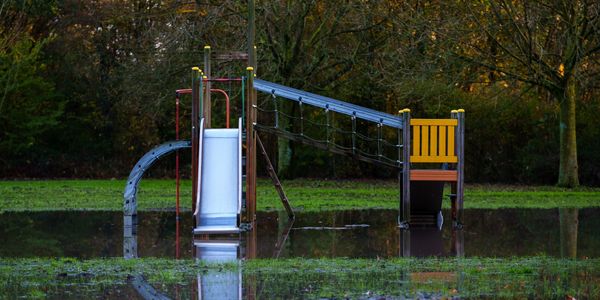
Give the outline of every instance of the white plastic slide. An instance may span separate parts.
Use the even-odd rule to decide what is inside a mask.
[[[199,173],[195,215],[197,227],[193,230],[195,234],[201,234],[238,233],[241,207],[242,185],[242,122],[239,120],[237,129],[204,129],[204,118],[200,123],[199,157],[198,164]]]

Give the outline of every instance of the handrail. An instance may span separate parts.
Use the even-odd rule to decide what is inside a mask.
[[[217,92],[222,94],[223,95],[224,95],[226,103],[226,128],[230,128],[230,100],[229,96],[226,91],[225,91],[221,89],[210,89],[211,92]]]
[[[196,209],[193,214],[193,216],[197,216],[200,209],[201,188],[202,184],[201,185],[202,179],[202,159],[203,143],[204,127],[204,123],[205,119],[203,117],[200,122],[199,133],[199,148],[198,153],[199,157],[198,162],[198,167],[197,186]]]
[[[401,129],[403,128],[403,120],[398,116],[378,111],[342,101],[296,89],[259,79],[254,79],[254,88],[259,91],[291,100],[307,104],[353,117],[369,121],[391,127]]]
[[[226,106],[226,128],[230,128],[230,100],[229,96],[226,91],[225,91],[221,89],[210,89],[211,92],[215,92],[220,93],[225,96]],[[185,94],[190,94],[192,93],[192,89],[180,89],[176,90],[176,95]]]

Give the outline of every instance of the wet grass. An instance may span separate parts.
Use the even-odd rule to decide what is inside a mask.
[[[244,261],[243,268],[244,287],[256,292],[258,298],[350,298],[383,296],[476,297],[542,298],[546,299],[570,296],[577,298],[600,298],[600,259],[576,260],[540,257],[498,259],[494,258],[400,258],[383,260],[338,258],[334,259],[287,259],[279,260],[263,259]],[[92,296],[102,295],[108,287],[126,287],[128,278],[141,274],[160,291],[170,294],[175,288],[183,290],[188,296],[195,285],[196,275],[211,272],[237,271],[238,264],[203,264],[190,260],[180,260],[148,258],[132,260],[118,258],[83,260],[65,258],[61,259],[0,259],[0,295],[19,297],[51,296],[60,291],[69,290]]]
[[[83,210],[121,210],[125,180],[44,180],[42,181],[0,181],[0,211]],[[398,189],[396,181],[363,180],[343,181],[298,179],[283,182],[284,188],[295,210],[310,211],[377,208],[394,209],[398,207]],[[467,185],[465,195],[465,208],[515,208],[600,207],[600,188],[583,187],[571,190],[548,186]],[[172,210],[175,206],[175,180],[158,180],[146,179],[140,183],[139,200],[139,210]],[[282,208],[276,192],[268,179],[258,180],[258,210],[277,210]],[[189,180],[184,180],[181,187],[182,207],[189,209],[191,205],[191,185]],[[449,202],[444,200],[444,206],[448,208]]]

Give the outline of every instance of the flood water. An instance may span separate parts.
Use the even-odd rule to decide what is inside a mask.
[[[403,256],[452,256],[503,257],[544,255],[559,257],[600,258],[600,208],[588,209],[528,209],[464,210],[465,229],[454,231],[450,225],[448,211],[443,211],[446,222],[441,230],[434,228],[414,228],[404,233],[397,228],[397,210],[374,210],[309,213],[297,213],[295,222],[291,223],[283,212],[258,213],[256,230],[229,238],[238,241],[246,258],[324,257],[383,258]],[[86,258],[123,256],[123,215],[119,212],[35,212],[3,213],[0,219],[0,257],[73,257]],[[142,212],[138,214],[137,238],[137,253],[139,257],[175,257],[176,250],[175,235],[175,214],[171,212]],[[182,258],[194,257],[194,239],[192,235],[192,218],[189,212],[182,215],[179,251]]]
[[[179,251],[179,257],[209,261],[232,262],[254,258],[327,257],[374,258],[446,256],[487,257],[544,256],[588,258],[600,258],[600,209],[527,209],[465,210],[463,230],[454,230],[449,223],[449,211],[442,211],[447,223],[440,227],[416,227],[404,232],[397,227],[397,210],[359,210],[315,213],[297,213],[295,222],[290,222],[284,212],[258,213],[255,229],[240,234],[208,240],[192,236],[192,217],[190,212],[183,213],[180,224],[180,242],[177,249],[175,213],[171,212],[140,212],[137,217],[137,226],[124,226],[122,212],[51,212],[3,213],[0,218],[0,257],[77,257],[82,259],[101,257],[159,257],[174,258]],[[186,279],[187,283],[175,284],[149,283],[142,274],[132,274],[120,283],[88,285],[85,280],[45,287],[16,282],[7,284],[0,294],[6,293],[9,298],[28,297],[31,289],[51,298],[71,299],[88,298],[117,299],[254,299],[263,298],[284,299],[327,298],[388,299],[462,297],[491,297],[504,294],[507,287],[511,288],[510,297],[527,298],[566,297],[572,292],[554,291],[553,287],[558,286],[592,299],[596,293],[588,288],[600,278],[597,270],[590,273],[573,272],[556,276],[491,276],[484,286],[470,283],[469,276],[460,270],[448,272],[412,272],[408,269],[398,272],[379,271],[355,276],[352,271],[344,272],[273,273],[265,272],[246,274],[241,267],[232,270],[208,269]]]

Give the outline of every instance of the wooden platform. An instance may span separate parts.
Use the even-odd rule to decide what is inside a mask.
[[[438,170],[432,169],[434,170],[410,170],[410,181],[435,181],[456,182],[458,179],[458,172],[455,170]]]

